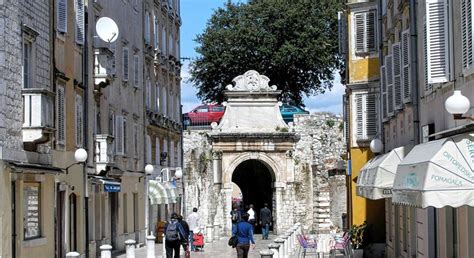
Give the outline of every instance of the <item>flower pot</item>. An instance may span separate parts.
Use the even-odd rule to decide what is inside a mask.
[[[352,252],[353,253],[352,257],[355,258],[363,258],[363,251],[365,250],[361,249],[353,249]]]

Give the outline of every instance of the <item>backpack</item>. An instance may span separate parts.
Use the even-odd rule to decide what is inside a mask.
[[[167,241],[175,241],[180,239],[178,228],[178,222],[176,221],[171,221],[168,225],[166,229],[165,236]]]
[[[236,222],[237,220],[238,222],[238,216],[237,212],[233,212],[232,215],[232,219],[231,217],[232,221]]]

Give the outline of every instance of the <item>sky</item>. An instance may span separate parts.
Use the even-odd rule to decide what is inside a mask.
[[[194,40],[196,36],[204,31],[207,21],[212,15],[215,9],[222,6],[228,0],[181,0],[181,15],[182,19],[181,34],[181,49],[180,53],[182,58],[194,58],[198,55],[195,51],[196,44]],[[340,78],[337,73],[332,90],[328,91],[324,94],[315,96],[305,97],[304,102],[306,109],[311,112],[330,112],[336,114],[342,114],[342,94],[344,94],[344,87],[340,82]],[[189,77],[189,61],[184,61],[181,72],[182,84],[181,94],[182,98],[183,112],[188,112],[201,103],[197,96],[197,89],[188,81]]]

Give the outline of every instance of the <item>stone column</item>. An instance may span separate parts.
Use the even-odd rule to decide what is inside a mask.
[[[222,184],[222,152],[220,151],[213,151],[212,156],[213,154],[213,180],[214,184]]]
[[[230,236],[232,231],[232,228],[231,217],[230,213],[232,209],[232,186],[230,185],[229,187],[225,186],[225,188],[221,191],[223,198],[224,196],[223,219],[224,219],[223,224],[223,235]]]
[[[274,215],[275,221],[274,230],[274,234],[281,234],[279,233],[283,231],[282,225],[283,217],[283,191],[284,183],[279,182],[275,182],[274,185],[276,198],[276,207],[274,207]]]

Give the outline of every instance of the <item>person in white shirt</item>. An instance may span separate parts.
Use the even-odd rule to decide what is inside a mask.
[[[199,228],[199,220],[200,220],[199,216],[197,212],[198,210],[197,208],[193,208],[193,212],[189,215],[188,214],[187,220],[189,227],[189,236],[190,240],[189,240],[191,248],[191,251],[196,251],[196,249],[194,245],[194,241],[193,236],[194,238],[194,232],[198,232]]]
[[[250,204],[249,206],[249,210],[246,212],[249,214],[249,218],[248,222],[253,226],[255,226],[256,219],[255,216],[255,211],[253,209],[253,204]]]

